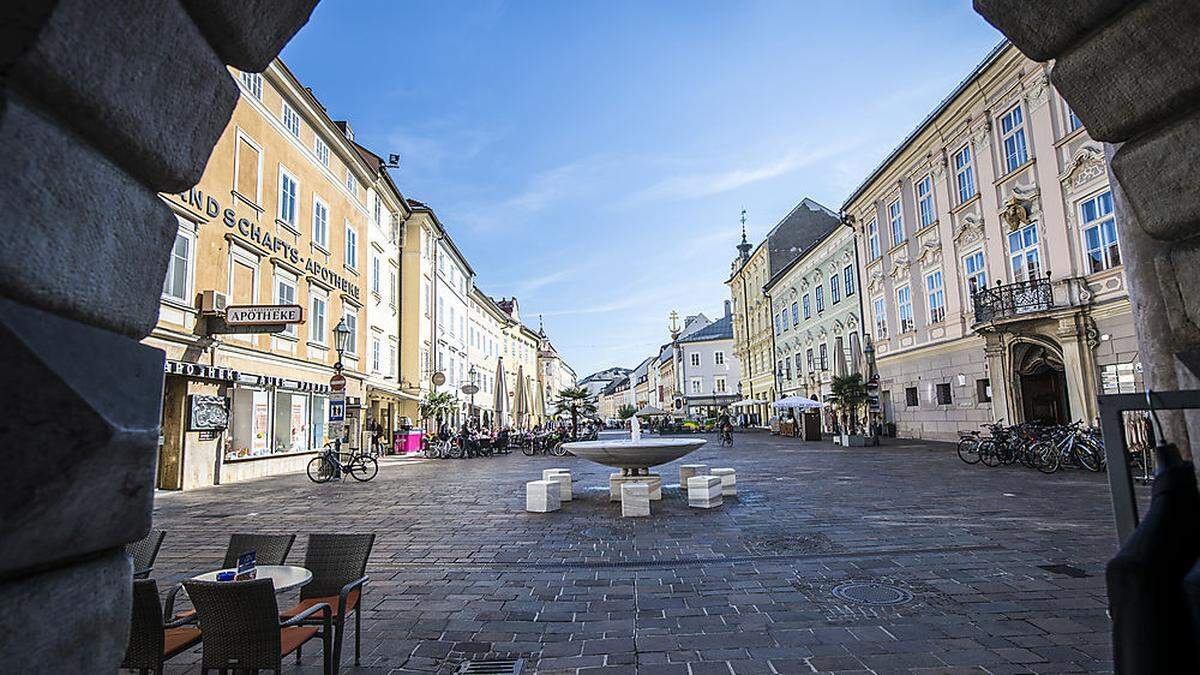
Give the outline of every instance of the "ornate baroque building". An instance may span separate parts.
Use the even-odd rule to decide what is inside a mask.
[[[991,420],[1095,421],[1097,394],[1137,390],[1141,378],[1115,216],[1100,143],[1093,140],[1047,79],[1047,68],[1003,42],[849,196],[842,210],[856,231],[868,328],[875,340],[884,420],[896,423],[899,436],[948,440]]]

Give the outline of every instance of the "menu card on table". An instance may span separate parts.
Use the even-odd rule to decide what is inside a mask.
[[[257,577],[256,562],[256,550],[251,550],[238,556],[237,565],[237,570],[235,580],[239,581],[255,579]]]

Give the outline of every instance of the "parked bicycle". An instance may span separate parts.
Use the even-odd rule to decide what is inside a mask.
[[[957,452],[960,459],[969,464],[981,463],[990,467],[1018,462],[1047,474],[1056,472],[1064,466],[1078,466],[1093,471],[1104,470],[1103,442],[1098,432],[1078,422],[1068,425],[1048,425],[1032,422],[1009,426],[1000,423],[980,425],[988,431],[988,435],[978,432],[967,432],[960,437]]]
[[[371,481],[378,473],[379,468],[377,459],[366,454],[359,450],[352,450],[347,453],[340,453],[335,450],[333,444],[327,443],[324,447],[322,453],[310,461],[307,468],[307,476],[315,483],[326,483],[336,478],[343,479],[347,475],[361,482]]]

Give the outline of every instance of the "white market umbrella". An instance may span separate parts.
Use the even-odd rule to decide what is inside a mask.
[[[852,333],[850,337],[851,357],[851,374],[860,373],[864,372],[864,357],[861,342],[858,333]]]
[[[791,396],[772,403],[772,407],[776,409],[790,409],[803,410],[818,409],[824,407],[823,403],[801,396]]]
[[[495,377],[495,389],[494,404],[495,414],[499,425],[504,426],[506,419],[508,408],[507,386],[505,380],[505,374],[502,357],[498,359],[498,365]]]
[[[648,405],[635,413],[639,417],[646,417],[665,416],[669,414],[665,411],[653,406]]]
[[[514,392],[513,414],[517,424],[523,424],[525,419],[529,412],[525,381],[523,370],[523,365],[519,365],[516,377]]]

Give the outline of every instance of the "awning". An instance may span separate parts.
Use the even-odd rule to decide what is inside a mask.
[[[667,412],[654,406],[647,405],[635,413],[637,417],[644,417],[667,416]]]
[[[767,404],[767,401],[748,398],[730,404],[729,407],[734,408],[749,408]]]
[[[824,407],[823,403],[801,396],[793,396],[782,399],[771,404],[772,408],[779,409],[796,409],[800,410],[817,409]]]

